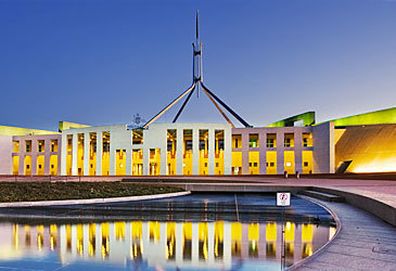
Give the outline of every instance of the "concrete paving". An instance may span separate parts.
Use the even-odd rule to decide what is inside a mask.
[[[341,229],[337,236],[325,247],[317,254],[291,269],[292,270],[340,270],[338,271],[347,270],[378,270],[387,271],[396,270],[396,228],[360,209],[349,205],[345,203],[321,202],[324,205],[336,213],[341,223]]]

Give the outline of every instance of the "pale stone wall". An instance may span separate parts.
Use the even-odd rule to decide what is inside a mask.
[[[23,175],[25,170],[24,165],[24,160],[26,156],[31,156],[31,171],[32,175],[37,175],[37,156],[44,156],[44,175],[50,175],[50,159],[51,155],[58,155],[58,163],[57,167],[58,171],[57,174],[60,174],[61,154],[60,156],[62,142],[61,141],[61,135],[57,134],[52,134],[50,135],[34,135],[16,136],[12,137],[10,153],[19,157],[19,166],[18,175]],[[51,152],[51,140],[58,140],[58,151],[54,152]],[[19,141],[19,150],[17,153],[13,153],[12,146],[12,141]],[[26,152],[26,141],[32,140],[31,152]],[[38,151],[38,141],[44,141],[44,150],[41,152]],[[12,156],[10,159],[11,167],[12,170]]]
[[[276,151],[277,157],[277,174],[283,174],[285,170],[284,151],[294,151],[295,159],[294,158],[295,171],[302,172],[302,150],[314,150],[314,147],[303,147],[302,142],[302,137],[303,133],[312,133],[312,127],[265,127],[261,128],[232,128],[232,135],[241,135],[242,141],[242,148],[233,148],[233,151],[242,151],[242,174],[249,174],[249,151],[259,151],[259,167],[260,165],[259,174],[266,174],[266,151]],[[256,148],[249,147],[249,134],[258,134],[259,138],[259,146]],[[284,147],[284,134],[294,134],[294,147]],[[267,148],[267,134],[276,134],[276,147],[272,148]]]
[[[199,123],[175,123],[173,124],[166,123],[162,124],[153,124],[146,130],[144,130],[143,157],[145,157],[143,163],[144,175],[148,175],[148,161],[149,149],[158,148],[161,150],[161,175],[166,175],[167,155],[167,129],[175,129],[176,131],[177,142],[176,147],[176,171],[177,175],[183,175],[183,144],[183,130],[192,130],[193,134],[192,150],[193,156],[192,174],[197,175],[199,171],[199,130],[209,130],[209,134],[208,167],[208,171],[209,175],[214,174],[215,154],[214,145],[215,147],[215,140],[214,136],[215,130],[224,130],[224,174],[231,174],[231,126],[227,124]]]
[[[0,174],[2,174],[7,175],[12,174],[12,136],[4,136],[0,135]]]
[[[67,144],[67,136],[71,135],[73,140],[72,157],[72,175],[78,175],[78,161],[77,157],[78,147],[78,134],[84,134],[84,153],[88,153],[90,133],[96,133],[97,142],[96,145],[96,175],[102,175],[102,155],[103,150],[102,139],[102,132],[110,132],[110,175],[115,175],[115,157],[117,149],[126,149],[126,174],[131,176],[132,172],[131,162],[132,152],[132,131],[127,129],[126,125],[113,125],[111,126],[103,126],[80,128],[76,128],[65,130],[62,133],[62,151],[62,158],[61,175],[66,175]],[[84,154],[84,175],[89,175],[89,156]]]
[[[335,154],[334,131],[334,122],[327,122],[313,127],[313,135],[314,150],[313,154],[314,166],[314,173],[335,173]]]

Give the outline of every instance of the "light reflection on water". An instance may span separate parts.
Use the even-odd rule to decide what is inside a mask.
[[[178,222],[136,221],[126,221],[80,224],[29,225],[4,223],[0,224],[0,267],[7,266],[18,261],[27,259],[33,261],[50,259],[62,266],[68,265],[69,270],[82,269],[76,264],[83,262],[87,270],[96,270],[95,266],[105,263],[120,270],[256,270],[254,264],[259,263],[260,269],[264,266],[272,270],[279,270],[281,255],[282,225],[275,222],[245,223],[224,221],[204,222]],[[287,266],[309,256],[316,250],[325,244],[335,234],[335,228],[323,225],[307,224],[297,224],[291,221],[286,221],[284,228],[285,232],[284,237],[285,260]],[[77,269],[70,269],[74,264]]]

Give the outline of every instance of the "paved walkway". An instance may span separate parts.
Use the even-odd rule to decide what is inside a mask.
[[[320,270],[324,271],[329,270],[349,271],[354,270],[378,270],[385,271],[396,270],[396,228],[384,222],[370,214],[362,210],[344,203],[330,203],[320,202],[335,212],[338,216],[342,224],[340,233],[336,236],[334,240],[317,255],[312,257],[293,270]]]

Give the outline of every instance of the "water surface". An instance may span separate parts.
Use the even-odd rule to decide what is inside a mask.
[[[309,256],[328,241],[335,233],[334,221],[324,209],[312,203],[299,198],[292,198],[292,207],[283,210],[275,205],[274,195],[262,194],[195,194],[188,196],[172,199],[88,206],[62,206],[54,208],[14,208],[0,211],[0,270],[148,270],[280,270],[282,257],[286,267]]]

